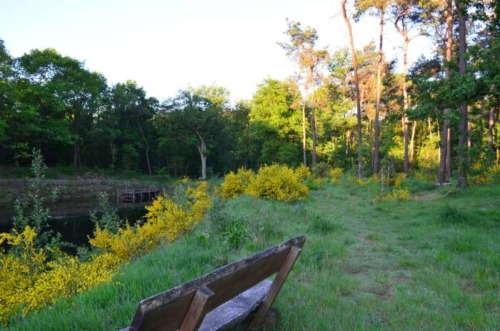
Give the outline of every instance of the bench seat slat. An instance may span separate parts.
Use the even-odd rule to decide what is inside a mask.
[[[272,284],[271,280],[265,280],[242,293],[231,300],[221,305],[207,314],[198,331],[204,331],[227,330],[246,319],[256,308],[261,303]]]

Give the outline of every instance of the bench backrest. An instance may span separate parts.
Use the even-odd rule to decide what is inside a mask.
[[[167,291],[163,292],[141,301],[130,326],[128,330],[180,330],[187,313],[193,309],[192,304],[195,294],[210,297],[203,303],[201,320],[205,313],[210,311],[267,278],[279,272],[285,264],[291,264],[286,271],[280,271],[285,274],[281,283],[276,285],[274,291],[272,286],[269,292],[278,292],[298,254],[297,252],[291,263],[287,257],[295,250],[302,247],[306,238],[302,236],[290,240],[247,258],[222,267],[195,280],[187,282]]]

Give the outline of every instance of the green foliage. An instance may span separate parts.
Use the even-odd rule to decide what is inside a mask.
[[[310,223],[311,221],[310,227],[309,227],[311,231],[316,233],[326,235],[331,233],[335,231],[339,231],[341,228],[339,225],[334,222],[331,221],[324,216],[317,214],[316,214],[311,217]]]
[[[248,228],[243,220],[235,218],[229,215],[226,210],[226,203],[220,199],[214,199],[212,207],[207,214],[206,220],[210,225],[211,236],[221,241],[226,250],[229,249],[238,249],[249,240]]]
[[[248,230],[244,222],[237,219],[231,218],[225,225],[221,233],[221,237],[223,242],[226,247],[233,249],[238,249],[247,242],[249,238],[248,235]]]
[[[119,228],[122,226],[123,221],[120,219],[116,209],[112,208],[108,193],[100,192],[98,199],[99,199],[100,215],[96,212],[90,212],[90,220],[97,226],[112,233],[117,233]]]
[[[433,180],[429,180],[413,178],[406,178],[403,185],[404,188],[408,189],[411,194],[424,191],[431,191],[437,188],[436,184]]]
[[[466,214],[463,211],[456,207],[449,205],[444,205],[441,209],[439,213],[440,220],[446,223],[453,224],[466,222],[468,218]]]
[[[33,177],[29,179],[28,189],[26,197],[16,199],[14,206],[13,228],[20,233],[28,226],[32,228],[36,233],[35,242],[37,249],[46,245],[57,246],[59,241],[59,236],[48,229],[49,210],[46,206],[46,195],[50,193],[52,199],[57,198],[57,189],[50,192],[46,192],[44,180],[47,168],[40,150],[33,149],[32,154],[31,172]]]
[[[432,171],[438,168],[439,158],[439,139],[436,135],[431,138],[427,139],[419,150],[417,158],[418,163],[419,167],[426,170],[426,172]]]
[[[488,163],[480,159],[472,165],[472,167],[468,181],[468,185],[476,186],[491,185],[495,181],[499,182],[500,176],[500,166],[498,165],[494,166],[488,165]]]
[[[297,85],[291,81],[282,82],[274,79],[266,79],[259,87],[250,104],[249,123],[249,137],[251,142],[257,146],[259,164],[263,164],[276,162],[292,165],[298,164],[300,155],[301,117],[297,109],[300,96]]]

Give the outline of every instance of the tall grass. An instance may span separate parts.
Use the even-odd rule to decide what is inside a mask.
[[[214,232],[209,221],[202,222],[196,230],[174,244],[165,247],[126,266],[115,280],[74,298],[60,301],[51,307],[32,314],[12,324],[12,330],[116,330],[129,324],[139,300],[211,271],[224,264],[249,255],[297,235],[306,234],[307,240],[303,252],[274,304],[281,314],[279,329],[285,330],[499,330],[500,323],[500,186],[474,188],[458,193],[449,188],[427,188],[419,184],[411,201],[405,202],[389,201],[374,203],[373,199],[378,192],[376,184],[324,184],[303,201],[288,204],[243,196],[225,203],[223,217],[238,221],[245,231],[239,248],[233,248]]]

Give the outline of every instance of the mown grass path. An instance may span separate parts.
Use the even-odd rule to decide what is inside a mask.
[[[436,190],[422,194],[431,195],[432,199],[416,199],[406,202],[373,203],[378,187],[328,186],[312,193],[311,199],[305,203],[306,230],[309,240],[299,278],[309,291],[300,292],[300,281],[296,284],[303,304],[302,308],[294,306],[300,312],[306,306],[310,313],[297,316],[291,311],[287,326],[291,329],[307,329],[308,324],[314,329],[361,330],[485,330],[499,329],[500,323],[500,255],[500,226],[499,191],[494,188],[472,189],[465,193]],[[295,299],[290,296],[280,302]],[[314,281],[304,280],[311,277]]]

